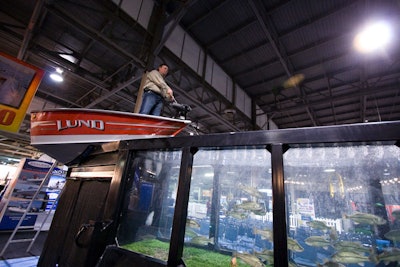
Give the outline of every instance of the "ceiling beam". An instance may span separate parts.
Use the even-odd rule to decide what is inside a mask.
[[[241,129],[235,126],[220,115],[220,114],[209,108],[200,101],[195,98],[194,98],[187,93],[186,93],[184,89],[180,88],[178,84],[176,84],[172,83],[173,87],[175,88],[179,88],[179,92],[183,97],[188,99],[193,103],[194,103],[200,108],[204,110],[209,114],[211,115],[221,123],[233,131],[241,131]]]
[[[105,84],[107,82],[111,79],[121,71],[131,64],[132,62],[133,61],[128,61],[120,67],[110,75],[101,82],[101,84]],[[95,91],[95,90],[99,88],[103,90],[109,90],[104,87],[100,87],[99,85],[95,84],[94,87],[85,94],[80,97],[80,98],[76,100],[76,102],[80,102],[81,101],[91,93]]]
[[[180,21],[186,13],[189,8],[195,3],[198,1],[196,0],[186,0],[183,5],[181,5],[179,9],[178,9],[171,15],[170,15],[166,21],[166,25],[165,25],[164,29],[167,28],[164,32],[161,40],[157,46],[155,48],[152,55],[156,56],[158,55],[171,35],[174,29],[178,26]]]
[[[24,57],[28,46],[30,41],[32,37],[32,34],[36,26],[37,21],[42,10],[44,4],[44,0],[38,0],[36,3],[35,7],[30,20],[28,24],[28,26],[25,31],[24,37],[19,51],[17,57],[18,59],[23,60]]]
[[[210,49],[215,45],[222,41],[226,40],[228,38],[233,36],[233,35],[238,33],[244,30],[248,27],[258,22],[258,20],[253,19],[249,19],[239,25],[233,29],[227,32],[221,36],[219,36],[213,40],[212,40],[208,43],[204,45],[207,48],[205,49]]]
[[[304,18],[304,21],[299,23],[294,24],[294,26],[281,32],[280,37],[281,38],[290,34],[292,34],[297,31],[302,30],[303,28],[316,23],[322,20],[326,19],[335,14],[339,12],[346,11],[352,6],[355,5],[364,0],[358,0],[354,1],[343,1],[343,3],[339,3],[333,6],[335,7],[327,11],[322,12],[319,14],[315,16],[310,18],[308,17]]]
[[[22,147],[21,146],[19,143],[15,144],[10,144],[4,143],[4,140],[2,140],[1,144],[0,142],[0,147],[3,147],[11,149],[14,151],[22,152],[26,153],[33,154],[37,152],[37,150],[32,147],[33,148],[29,149]]]
[[[144,62],[131,53],[122,48],[117,44],[116,44],[110,39],[102,33],[97,30],[92,28],[88,24],[81,21],[79,19],[68,14],[68,11],[65,10],[58,6],[56,8],[50,5],[46,5],[46,8],[54,15],[58,17],[65,22],[81,32],[87,36],[105,45],[124,56],[135,62],[135,65],[140,66],[144,69],[145,65]]]
[[[109,98],[110,96],[115,95],[115,94],[128,86],[141,79],[141,76],[137,76],[139,77],[134,77],[131,79],[118,86],[117,86],[110,91],[98,98],[93,101],[90,101],[92,102],[84,107],[86,108],[91,108],[97,104]]]
[[[355,93],[350,94],[346,94],[330,98],[326,97],[326,98],[319,99],[315,101],[309,102],[308,105],[304,104],[297,104],[293,106],[286,106],[282,109],[277,108],[273,110],[268,111],[266,112],[280,113],[288,111],[300,110],[305,108],[306,106],[311,105],[321,105],[328,104],[332,101],[333,102],[345,100],[347,100],[354,97],[358,97],[376,94],[378,90],[379,92],[385,91],[393,91],[398,92],[398,87],[394,86],[380,86],[382,87],[368,88],[369,89],[359,91]],[[261,109],[265,108],[269,109],[270,105],[271,104],[262,104],[264,105],[259,105]]]
[[[306,77],[304,82],[305,84],[314,82],[320,80],[324,80],[326,75],[331,79],[335,79],[340,81],[344,84],[339,85],[339,86],[350,85],[354,83],[359,83],[359,79],[350,81],[343,81],[335,78],[335,76],[352,71],[360,67],[357,61],[354,65],[349,65],[340,69],[326,73],[326,74],[319,75],[312,77]],[[250,92],[257,87],[263,86],[267,82],[263,81],[246,86],[245,89]],[[339,58],[337,57],[333,57],[325,60],[325,63],[342,58],[342,57],[346,58],[350,55],[347,53],[342,53]],[[254,94],[249,93],[250,97],[259,98],[266,95],[264,91]],[[315,63],[305,66],[301,69],[297,69],[299,73],[304,73],[306,69],[310,67],[315,66]],[[394,70],[389,73],[386,69],[384,78],[390,75],[397,75],[399,70]],[[382,76],[384,74],[379,74],[377,75],[371,76],[367,79],[376,79]],[[393,55],[393,58],[398,58],[400,55]],[[321,88],[317,88],[316,91],[321,91]],[[271,80],[280,78],[277,76]],[[283,78],[283,74],[279,76]],[[359,88],[359,85],[354,87]],[[335,86],[334,88],[339,87]]]
[[[272,36],[271,32],[270,31],[267,27],[264,21],[263,16],[261,12],[262,9],[264,9],[261,3],[257,2],[258,3],[254,2],[259,0],[248,0],[248,2],[255,15],[264,34],[267,38],[273,49],[278,58],[288,77],[292,76],[292,74],[288,67],[287,63],[283,57],[280,50],[279,50],[276,42]]]
[[[203,21],[213,14],[215,14],[212,12],[214,12],[218,9],[222,8],[223,6],[229,2],[229,0],[224,0],[222,1],[218,1],[219,3],[203,16],[201,17],[200,17],[189,25],[188,25],[184,28],[188,31],[190,31],[190,29],[194,27],[199,23]],[[201,0],[200,2],[202,2]]]

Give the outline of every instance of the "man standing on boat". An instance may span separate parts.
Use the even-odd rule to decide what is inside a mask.
[[[167,84],[164,79],[168,72],[168,65],[164,63],[159,65],[158,70],[153,70],[147,74],[146,79],[144,85],[144,91],[143,95],[142,104],[139,113],[144,114],[160,116],[163,105],[163,100],[172,101],[173,99],[173,92],[171,88]]]

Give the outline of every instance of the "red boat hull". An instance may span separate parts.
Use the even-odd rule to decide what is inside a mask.
[[[83,109],[56,109],[36,112],[31,113],[31,145],[40,144],[75,143],[98,142],[105,142],[143,138],[168,137],[174,136],[184,129],[191,121],[181,120],[155,116],[114,111],[110,111]]]
[[[67,159],[65,157],[66,150],[70,150],[76,147],[78,151],[71,151],[73,155],[68,157],[68,160],[83,152],[81,150],[89,145],[113,142],[123,140],[150,138],[171,137],[176,135],[184,129],[191,121],[186,120],[182,120],[163,117],[124,112],[88,109],[52,109],[50,110],[38,111],[31,112],[31,144],[58,160],[65,163]],[[65,149],[61,146],[69,144]]]

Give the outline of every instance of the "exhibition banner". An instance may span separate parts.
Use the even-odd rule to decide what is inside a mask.
[[[34,96],[44,74],[44,71],[9,55],[0,52],[0,130],[11,132],[18,132],[22,121],[24,120],[27,110]]]
[[[37,198],[33,202],[28,212],[42,212],[49,208],[48,203],[52,197],[50,194],[59,193],[65,182],[66,171],[58,168],[54,168],[48,180],[44,180],[52,166],[52,163],[44,161],[32,159],[22,159],[12,180],[9,181],[5,189],[0,202],[0,230],[6,230],[13,229],[17,224],[23,213],[31,202],[34,195],[38,192]],[[35,223],[37,215],[28,215],[24,221],[23,226],[33,226]],[[38,191],[42,182],[44,183],[42,188]]]

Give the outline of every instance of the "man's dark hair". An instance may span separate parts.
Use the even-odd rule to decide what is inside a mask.
[[[162,63],[157,67],[160,68],[163,66],[165,66],[169,68],[169,67],[166,63]]]

